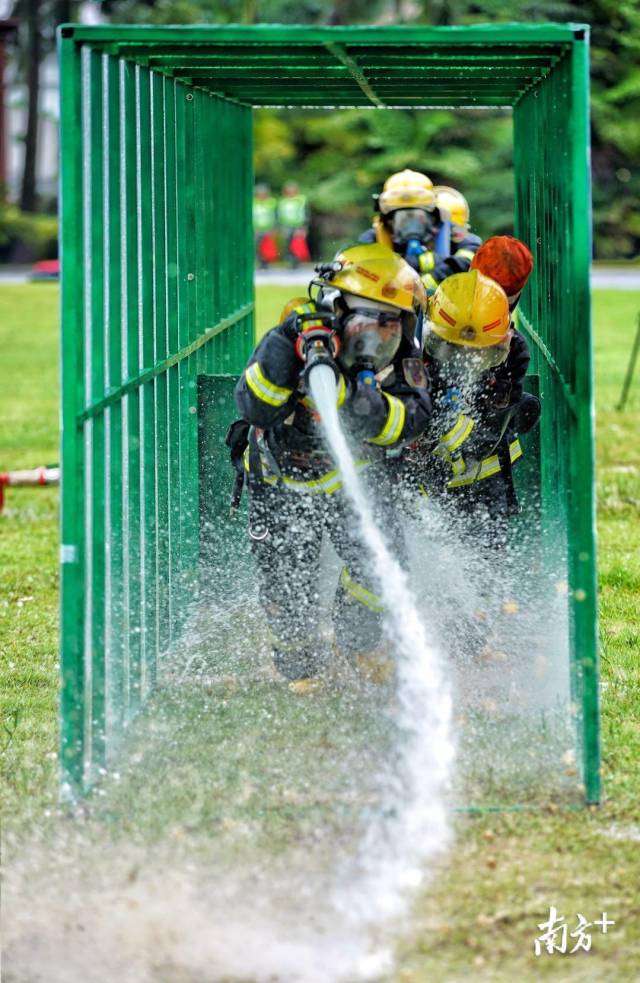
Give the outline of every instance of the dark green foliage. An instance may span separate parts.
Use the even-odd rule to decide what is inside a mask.
[[[508,22],[587,22],[591,28],[592,59],[594,251],[597,258],[632,257],[640,253],[640,172],[637,166],[640,150],[640,0],[516,0],[508,4],[501,0],[313,0],[105,0],[100,8],[115,23],[270,23],[301,24],[414,23],[444,25]],[[506,113],[469,111],[382,112],[346,111],[332,113],[265,111],[256,112],[256,176],[278,188],[293,173],[310,197],[315,219],[314,227],[324,242],[347,239],[370,219],[370,196],[393,170],[407,166],[426,171],[435,181],[458,185],[471,201],[473,227],[482,235],[510,231],[512,219],[511,144],[510,121]],[[50,43],[53,25],[70,5],[51,0],[40,7],[45,46]],[[16,0],[15,12],[20,13],[23,0]]]
[[[322,252],[356,236],[371,222],[373,193],[378,192],[389,173],[407,167],[427,172],[435,183],[453,184],[463,189],[471,202],[473,226],[482,236],[513,231],[513,202],[511,164],[511,120],[509,111],[450,110],[414,111],[353,110],[292,112],[265,110],[256,111],[256,176],[278,190],[293,170],[308,194],[321,242],[317,244]]]

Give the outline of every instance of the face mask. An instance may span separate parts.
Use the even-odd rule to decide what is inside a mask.
[[[425,211],[421,209],[402,209],[394,212],[392,218],[392,230],[394,240],[398,243],[406,243],[413,239],[423,242],[431,236],[433,231],[433,221],[431,216]]]
[[[340,361],[347,370],[360,366],[368,366],[377,372],[389,365],[399,348],[402,335],[402,319],[400,314],[363,309],[357,309],[345,316],[342,322]]]
[[[471,377],[478,376],[501,364],[506,360],[509,350],[511,338],[510,334],[500,344],[485,348],[473,348],[448,342],[439,337],[434,331],[428,329],[424,341],[424,349],[427,354],[446,368],[450,374],[459,374]]]

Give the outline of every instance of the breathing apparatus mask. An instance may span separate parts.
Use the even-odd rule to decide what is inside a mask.
[[[347,295],[343,298],[347,306],[347,310],[341,319],[341,335],[342,345],[339,360],[347,371],[366,367],[378,372],[391,363],[399,348],[402,336],[402,312],[377,302]]]
[[[397,209],[389,216],[388,221],[394,244],[398,246],[405,246],[409,249],[425,245],[433,238],[435,229],[435,214],[422,208]]]
[[[336,361],[352,376],[362,370],[368,370],[374,373],[379,372],[392,362],[400,346],[406,319],[411,319],[411,315],[395,307],[367,298],[345,293],[325,283],[313,281],[310,287],[310,294],[319,312],[332,314],[334,330],[338,340]],[[316,293],[311,291],[315,285]]]
[[[456,344],[442,339],[434,330],[431,322],[426,320],[423,344],[425,353],[439,364],[444,373],[451,377],[460,377],[471,380],[504,363],[508,355],[512,336],[512,331],[508,332],[504,340],[497,344],[489,347],[474,347],[462,344]]]

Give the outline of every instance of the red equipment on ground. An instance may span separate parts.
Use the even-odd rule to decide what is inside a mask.
[[[4,505],[4,491],[6,486],[24,486],[58,484],[60,480],[60,468],[57,464],[52,466],[43,466],[30,470],[22,470],[0,473],[0,513]]]

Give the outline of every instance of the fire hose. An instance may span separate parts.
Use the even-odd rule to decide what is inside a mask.
[[[4,505],[5,488],[9,486],[25,486],[58,484],[60,480],[60,467],[57,465],[48,465],[29,470],[19,470],[0,473],[0,513]]]

